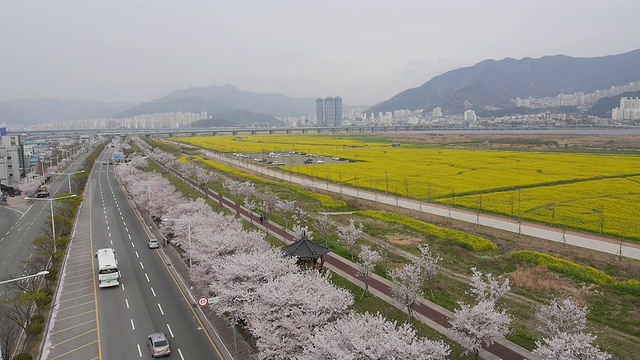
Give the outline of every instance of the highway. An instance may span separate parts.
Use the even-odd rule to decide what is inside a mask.
[[[92,192],[91,200],[93,237],[93,248],[114,247],[123,279],[120,287],[98,289],[98,309],[103,359],[131,359],[135,357],[151,358],[145,342],[148,334],[159,331],[167,334],[173,349],[173,357],[184,359],[216,359],[220,358],[215,347],[196,319],[191,303],[184,297],[157,249],[148,249],[147,242],[148,236],[145,228],[136,218],[115,178],[113,166],[100,164],[97,168],[100,170]]]
[[[156,332],[166,333],[172,349],[171,359],[221,359],[219,352],[196,317],[191,303],[181,291],[161,255],[161,250],[149,249],[147,245],[148,231],[137,219],[115,177],[113,165],[105,164],[100,159],[92,170],[65,270],[64,280],[56,303],[61,304],[56,310],[55,319],[49,332],[42,358],[51,360],[66,359],[152,359],[146,343],[147,335]],[[99,248],[114,248],[122,278],[119,286],[101,288],[97,286],[97,262],[92,256]],[[105,159],[109,151],[99,158]]]

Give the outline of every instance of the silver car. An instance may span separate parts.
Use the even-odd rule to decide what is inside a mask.
[[[158,239],[154,238],[150,238],[148,241],[148,247],[151,249],[159,248],[160,246]]]
[[[156,357],[167,356],[171,354],[171,349],[168,341],[165,334],[160,332],[158,332],[149,335],[147,339],[147,344],[151,352],[152,357]]]

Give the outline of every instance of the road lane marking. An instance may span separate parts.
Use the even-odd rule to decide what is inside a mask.
[[[131,308],[130,307],[128,301],[128,299],[125,299],[125,301],[127,309]]]
[[[135,245],[132,241],[131,244],[134,249],[135,247]]]
[[[141,349],[139,344],[137,344],[138,354],[139,352],[139,357],[142,357],[142,354]]]
[[[130,319],[131,323],[132,329],[135,330],[135,327],[133,319]]]
[[[54,332],[51,332],[51,335],[63,332],[71,329],[85,325],[90,323],[94,323],[96,321],[93,319],[79,324],[62,329],[59,330]],[[93,330],[95,330],[94,328]]]
[[[145,273],[145,278],[146,278],[149,283],[150,281],[148,275]]]
[[[74,352],[82,349],[86,347],[94,344],[97,343],[100,345],[100,342],[97,340],[96,340],[71,350],[67,352],[50,359],[50,360],[54,360],[62,358]],[[100,346],[99,347],[99,356],[100,360],[102,358],[101,355]]]
[[[152,291],[154,297],[156,297],[156,294],[153,288],[154,287],[151,287],[151,291]]]
[[[182,360],[184,360],[184,357],[183,356],[180,348],[178,348],[178,352]]]
[[[163,316],[165,315],[161,306],[159,302],[158,305],[160,311]]]
[[[137,251],[135,251],[135,254],[138,259],[139,257],[139,255]]]
[[[173,332],[172,331],[172,330],[169,324],[167,324],[167,327],[170,334],[172,338],[175,337]]]
[[[125,289],[124,284],[121,283],[122,290],[124,291]]]
[[[141,263],[140,261],[140,265],[143,270],[144,268],[142,261]]]

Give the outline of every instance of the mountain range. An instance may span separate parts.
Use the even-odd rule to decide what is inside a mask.
[[[571,94],[577,92],[589,93],[609,88],[614,85],[621,85],[640,80],[640,49],[622,54],[591,58],[578,58],[561,55],[547,56],[538,59],[524,58],[519,60],[508,58],[501,60],[486,60],[470,67],[453,70],[433,78],[419,87],[406,90],[366,111],[375,113],[405,109],[415,110],[420,109],[431,110],[435,107],[441,107],[444,114],[459,114],[470,108],[479,112],[490,110],[497,110],[515,107],[510,101],[516,97],[529,98],[555,97],[559,94]]]
[[[522,112],[510,101],[516,97],[529,98],[555,97],[559,94],[588,93],[640,80],[640,50],[635,50],[627,53],[593,58],[578,58],[561,55],[549,56],[536,59],[528,58],[521,59],[485,60],[475,65],[450,71],[431,79],[419,87],[406,90],[366,110],[367,114],[406,109],[414,110],[421,109],[430,110],[437,106],[441,107],[444,114],[459,114],[468,109],[476,110],[477,114],[492,113],[508,114]],[[242,91],[231,85],[199,87],[177,90],[161,98],[138,104],[46,99],[20,100],[0,103],[0,123],[28,125],[55,121],[97,118],[129,118],[137,115],[170,112],[207,112],[214,119],[196,124],[200,126],[239,126],[257,123],[269,126],[279,124],[276,116],[311,116],[315,114],[315,99],[291,97],[278,94],[261,94]],[[598,114],[610,117],[610,105],[620,101],[616,99],[603,101]],[[344,104],[342,113],[348,113],[353,106]]]

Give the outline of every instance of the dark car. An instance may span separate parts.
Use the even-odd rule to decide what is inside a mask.
[[[313,160],[311,159],[306,159],[304,162],[304,164],[312,164],[313,162]]]
[[[155,332],[157,333],[150,334],[147,339],[147,344],[151,352],[152,357],[157,357],[166,356],[170,355],[171,349],[168,341],[165,334],[160,332]]]
[[[39,198],[47,197],[49,196],[49,192],[47,188],[43,187],[40,187],[36,192],[36,197]]]

